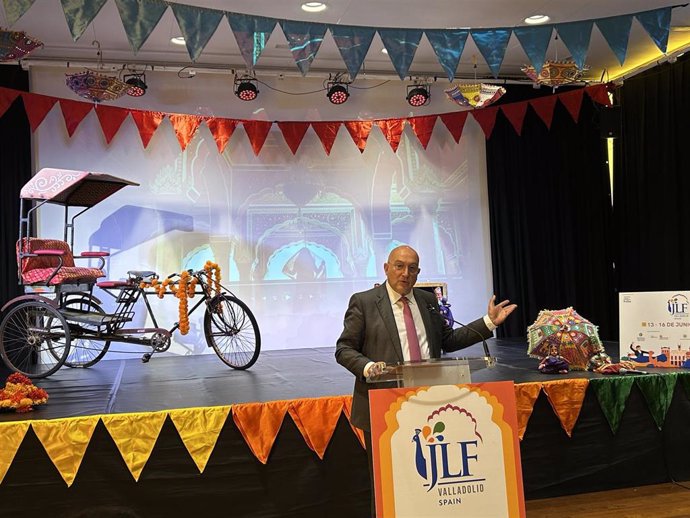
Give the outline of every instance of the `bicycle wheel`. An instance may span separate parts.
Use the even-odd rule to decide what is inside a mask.
[[[72,327],[71,347],[64,364],[72,368],[87,368],[92,366],[102,359],[108,350],[111,342],[98,339],[94,337],[98,329],[99,320],[98,315],[105,315],[105,311],[95,302],[87,297],[67,299],[62,308],[67,310],[63,315]],[[79,318],[90,315],[95,317],[93,324],[85,318]]]
[[[25,375],[30,378],[40,378],[49,376],[62,366],[69,353],[70,341],[70,332],[68,324],[64,317],[53,307],[42,302],[30,301],[18,305],[10,309],[0,325],[0,354],[4,363],[11,369]]]
[[[213,299],[207,306],[204,318],[204,331],[207,344],[212,347],[221,360],[232,368],[242,370],[247,369],[255,363],[259,356],[261,340],[258,325],[254,316],[244,302],[233,296],[222,295]]]

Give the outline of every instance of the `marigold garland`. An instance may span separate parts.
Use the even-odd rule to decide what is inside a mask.
[[[24,375],[19,373],[14,373],[8,377],[4,388],[0,390],[0,409],[13,409],[18,413],[23,413],[32,411],[34,406],[46,403],[48,399],[48,395],[46,391],[33,385],[30,379]]]

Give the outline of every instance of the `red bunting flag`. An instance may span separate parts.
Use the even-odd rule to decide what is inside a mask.
[[[195,135],[201,123],[206,118],[195,115],[171,114],[169,118],[175,132],[178,141],[181,147],[182,151],[184,151]]]
[[[558,96],[552,95],[545,96],[535,99],[529,101],[529,103],[548,128],[549,130],[553,119],[555,104]]]
[[[89,103],[65,99],[61,99],[59,102],[69,136],[72,136],[81,122],[92,109],[94,105]]]
[[[350,134],[356,146],[357,146],[361,153],[363,153],[366,146],[366,143],[373,125],[371,121],[346,121],[343,123]]]
[[[218,151],[222,154],[234,131],[237,125],[238,121],[233,119],[215,118],[206,119],[206,124],[210,131],[217,145]]]
[[[106,106],[100,104],[95,107],[96,114],[98,118],[107,144],[111,144],[110,143],[119,130],[126,117],[129,115],[129,111],[121,108]]]
[[[338,120],[333,122],[312,122],[311,125],[321,142],[327,155],[330,155],[331,150],[336,138],[339,129],[342,124]]]
[[[309,127],[310,123],[308,122],[279,122],[278,125],[282,133],[285,140],[293,155],[295,155]]]
[[[429,115],[431,116],[412,117],[407,120],[418,139],[424,149],[426,149],[432,135],[433,129],[437,119],[437,115]]]
[[[36,94],[22,92],[21,94],[28,120],[30,124],[31,130],[33,133],[40,125],[46,116],[57,102],[57,98]]]
[[[0,116],[1,118],[19,95],[19,91],[8,89],[0,89]]]
[[[483,130],[486,139],[489,139],[494,128],[498,109],[495,105],[490,107],[472,111],[473,116]]]
[[[404,128],[405,119],[387,119],[375,121],[379,127],[390,145],[394,153],[397,151]]]
[[[608,93],[608,89],[606,85],[596,85],[596,86],[584,88],[593,101],[603,105],[610,106],[611,102]]]
[[[252,146],[255,155],[258,156],[264,144],[273,123],[270,121],[243,121],[243,126]]]
[[[147,148],[153,135],[158,128],[165,116],[165,113],[160,112],[133,110],[131,113],[139,132],[144,148]]]
[[[583,98],[583,89],[577,89],[557,95],[559,100],[567,110],[576,124],[578,121]]]
[[[518,135],[521,135],[524,120],[528,106],[526,102],[517,102],[499,106],[515,130]]]
[[[469,111],[462,111],[460,112],[449,113],[440,115],[441,120],[447,127],[454,139],[456,143],[459,143]]]

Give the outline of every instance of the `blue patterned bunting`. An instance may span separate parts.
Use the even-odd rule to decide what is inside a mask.
[[[302,75],[306,75],[312,62],[316,56],[324,37],[326,30],[326,24],[282,20],[280,23],[284,33],[288,41],[292,55]]]
[[[607,42],[609,46],[616,56],[622,66],[626,57],[629,37],[631,29],[632,19],[631,15],[621,16],[606,18],[596,20],[596,24]]]
[[[571,54],[573,60],[577,65],[582,70],[585,66],[586,57],[590,41],[593,22],[590,20],[585,21],[557,24],[558,33]]]
[[[333,37],[348,70],[351,80],[354,80],[358,73],[369,49],[374,35],[376,31],[372,28],[337,25],[333,25],[329,27]]]
[[[78,40],[86,29],[96,16],[107,0],[61,0],[62,7],[66,20],[74,41]]]
[[[522,45],[523,49],[527,55],[531,65],[535,70],[537,75],[541,72],[553,30],[553,25],[543,25],[545,26],[527,27],[515,27],[513,31]]]
[[[7,22],[10,27],[23,16],[34,3],[34,0],[3,0],[4,9]]]
[[[263,50],[275,27],[277,20],[270,18],[233,13],[226,13],[232,30],[246,64],[250,70],[254,68]]]
[[[422,33],[422,29],[385,29],[379,28],[378,32],[387,51],[390,59],[396,71],[401,79],[404,79],[407,74],[421,39]]]
[[[469,29],[428,29],[424,31],[441,65],[446,72],[449,80],[453,81],[469,32]]]
[[[661,52],[666,53],[669,35],[671,18],[671,7],[664,8],[637,14],[636,17],[640,23],[652,39]]]
[[[160,0],[148,0],[145,4],[140,0],[115,0],[122,22],[130,44],[135,54],[138,52],[160,20],[167,8],[167,4]]]
[[[169,3],[170,6],[176,18],[180,29],[185,39],[187,49],[192,61],[196,61],[210,39],[216,30],[224,13],[218,10],[206,9],[173,3]]]
[[[484,58],[491,71],[493,76],[497,77],[501,66],[512,30],[507,28],[500,28],[496,29],[471,29],[472,37],[480,52]]]

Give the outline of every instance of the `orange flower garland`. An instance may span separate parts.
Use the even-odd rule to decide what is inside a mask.
[[[7,378],[6,385],[0,392],[0,409],[13,409],[18,413],[23,413],[32,411],[34,406],[46,403],[48,398],[47,392],[33,385],[30,379],[19,373],[14,373]]]
[[[207,277],[207,286],[209,287],[207,292],[207,296],[211,297],[219,295],[221,292],[221,270],[218,264],[213,262],[209,260],[205,264],[204,269],[206,273]],[[211,289],[211,284],[213,286],[212,290],[216,293],[209,292]]]

